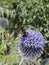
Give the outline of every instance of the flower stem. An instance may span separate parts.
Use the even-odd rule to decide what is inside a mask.
[[[21,65],[24,59],[22,58],[19,64],[20,65]]]
[[[4,32],[2,28],[1,27],[2,35],[2,43],[4,43]]]

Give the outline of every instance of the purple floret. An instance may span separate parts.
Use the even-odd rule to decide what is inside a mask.
[[[28,31],[28,35],[24,37],[24,38],[19,40],[19,48],[20,56],[24,57],[28,59],[33,59],[31,60],[36,59],[39,57],[40,57],[44,50],[45,44],[45,40],[42,34],[39,32],[35,30],[26,30],[27,33]]]

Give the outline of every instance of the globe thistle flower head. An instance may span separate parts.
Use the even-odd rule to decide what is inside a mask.
[[[45,40],[42,34],[39,32],[35,30],[26,30],[26,31],[28,34],[21,39],[20,38],[19,43],[18,47],[19,45],[18,50],[19,52],[21,57],[25,57],[24,58],[33,60],[39,58],[43,52],[44,50],[45,44]]]
[[[9,22],[8,19],[0,17],[0,28],[3,28],[4,29],[8,27],[9,26]]]

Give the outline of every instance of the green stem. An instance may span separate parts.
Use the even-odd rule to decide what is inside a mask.
[[[2,34],[2,43],[4,43],[4,32],[1,28]]]

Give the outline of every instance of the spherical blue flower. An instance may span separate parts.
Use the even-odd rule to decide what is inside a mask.
[[[0,28],[3,28],[4,29],[8,27],[9,26],[9,22],[8,19],[0,17]]]
[[[19,41],[18,50],[20,54],[21,57],[25,57],[24,58],[33,60],[39,58],[43,52],[44,50],[45,44],[45,40],[42,34],[39,32],[35,30],[31,30],[29,29],[25,31],[28,33],[28,34],[21,39]]]

